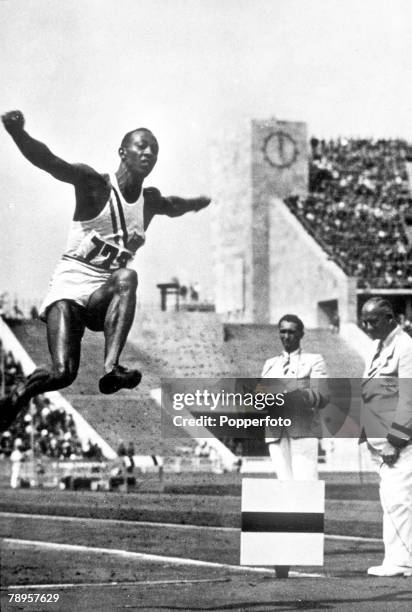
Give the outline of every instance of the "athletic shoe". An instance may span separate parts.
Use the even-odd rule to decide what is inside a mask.
[[[370,567],[367,571],[368,575],[383,577],[406,576],[408,577],[412,576],[412,567],[400,566],[381,565]]]
[[[102,394],[112,394],[123,388],[131,389],[136,387],[140,383],[142,376],[138,370],[130,370],[117,364],[110,373],[105,374],[99,381],[99,389]]]

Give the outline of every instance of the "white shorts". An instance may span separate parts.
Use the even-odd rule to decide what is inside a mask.
[[[57,301],[65,299],[73,301],[83,307],[86,307],[91,294],[102,286],[110,277],[113,271],[98,271],[88,267],[74,260],[68,260],[62,259],[57,266],[49,284],[49,288],[46,296],[41,306],[39,315],[40,319],[45,320],[48,307]]]

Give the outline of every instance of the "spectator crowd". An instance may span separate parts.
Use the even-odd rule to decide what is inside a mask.
[[[34,452],[36,456],[42,456],[57,460],[67,460],[84,459],[103,460],[103,455],[99,446],[89,441],[85,449],[78,436],[73,416],[61,408],[52,405],[47,396],[40,394],[31,401],[29,406],[21,412],[8,430],[0,434],[0,458],[10,457],[14,449],[18,448],[23,454]],[[16,360],[11,352],[4,351],[0,340],[0,380],[2,396],[9,394],[14,386],[24,380],[24,374],[20,363]]]
[[[412,212],[412,201],[407,171],[406,160],[410,153],[410,145],[401,139],[388,140],[354,139],[320,140],[313,138],[311,142],[311,154],[308,198],[293,196],[286,199],[286,203],[308,231],[330,256],[348,275],[358,277],[358,288],[393,288],[412,287],[412,265],[411,246],[408,240],[408,221]]]

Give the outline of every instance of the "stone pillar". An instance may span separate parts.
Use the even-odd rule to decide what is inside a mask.
[[[252,229],[253,305],[253,322],[270,323],[270,267],[269,263],[270,253],[270,203],[274,197],[283,199],[291,195],[306,195],[308,187],[308,152],[306,124],[298,122],[278,121],[272,119],[268,120],[252,121]]]
[[[306,195],[308,184],[308,151],[306,125],[300,122],[279,121],[273,118],[266,120],[250,120],[237,127],[226,130],[215,144],[212,156],[212,179],[213,215],[212,228],[216,293],[216,308],[226,319],[242,322],[265,323],[270,322],[270,296],[269,267],[270,205],[274,198],[284,198],[293,194]]]

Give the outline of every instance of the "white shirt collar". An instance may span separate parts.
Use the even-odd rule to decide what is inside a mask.
[[[299,348],[289,353],[286,351],[282,351],[282,353],[283,357],[287,358],[289,355],[289,358],[291,358],[295,356],[298,356],[301,352],[301,348]]]

